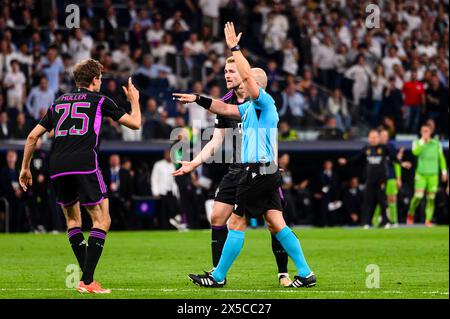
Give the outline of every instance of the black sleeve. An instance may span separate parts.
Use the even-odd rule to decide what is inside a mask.
[[[43,117],[39,123],[42,126],[49,132],[53,129],[54,126],[53,121],[53,104],[47,111],[46,115]]]
[[[227,119],[223,116],[219,115],[217,115],[215,121],[215,128],[228,128],[229,126]]]
[[[117,104],[111,99],[105,96],[105,99],[101,107],[102,115],[112,118],[114,121],[118,121],[122,116],[126,114],[125,110],[117,106]]]
[[[367,157],[366,156],[367,146],[364,146],[361,151],[357,154],[351,157],[347,160],[347,164],[348,163],[352,164],[360,162],[364,159]]]
[[[392,147],[384,146],[385,150],[385,152],[386,156],[390,159],[392,163],[400,163],[400,162],[397,157],[397,152],[395,148],[396,147]]]

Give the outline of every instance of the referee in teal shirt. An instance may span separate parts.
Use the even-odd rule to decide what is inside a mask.
[[[239,106],[227,104],[219,100],[214,100],[198,95],[174,93],[175,98],[184,103],[196,103],[213,113],[242,120],[242,131],[243,135],[241,157],[242,163],[246,166],[247,174],[244,174],[238,184],[235,208],[229,222],[229,231],[219,263],[213,272],[198,275],[190,274],[190,279],[196,284],[206,287],[224,287],[227,273],[243,247],[247,218],[263,215],[267,223],[269,231],[274,234],[293,261],[297,269],[297,274],[291,285],[292,288],[316,286],[316,277],[307,264],[298,238],[286,224],[283,217],[282,208],[281,176],[276,162],[277,156],[277,126],[279,119],[273,98],[264,90],[267,85],[267,77],[264,71],[258,68],[251,69],[248,62],[240,51],[239,42],[242,32],[237,37],[232,23],[227,23],[224,30],[228,47],[232,51],[238,71],[244,81],[245,87],[251,100]]]

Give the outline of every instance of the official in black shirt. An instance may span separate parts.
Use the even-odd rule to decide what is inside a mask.
[[[366,179],[363,201],[362,214],[362,222],[365,228],[370,228],[375,207],[379,204],[381,209],[382,221],[381,226],[390,227],[390,222],[387,216],[387,207],[386,184],[388,176],[388,165],[389,161],[399,163],[395,153],[385,146],[380,144],[378,130],[370,130],[368,137],[368,145],[364,146],[362,150],[357,154],[349,159],[339,158],[339,165],[354,164],[360,162],[364,162]]]

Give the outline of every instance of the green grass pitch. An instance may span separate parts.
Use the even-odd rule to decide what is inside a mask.
[[[189,272],[197,273],[211,268],[210,247],[210,232],[206,230],[185,232],[109,232],[104,251],[97,270],[96,278],[104,287],[113,289],[112,295],[80,295],[72,289],[66,288],[67,266],[76,262],[65,234],[51,235],[16,234],[0,235],[0,298],[156,298],[160,299],[173,298],[262,298],[266,299],[287,298],[305,299],[314,298],[449,298],[449,227],[411,228],[362,230],[334,228],[328,229],[296,228],[295,232],[301,240],[302,246],[308,261],[318,278],[318,286],[308,289],[287,289],[278,287],[275,261],[272,253],[269,233],[263,229],[247,231],[243,250],[228,274],[228,285],[221,289],[211,289],[195,286],[186,278]],[[380,288],[366,288],[366,267],[371,264],[378,265],[380,272]],[[289,272],[294,275],[294,264],[289,260]]]

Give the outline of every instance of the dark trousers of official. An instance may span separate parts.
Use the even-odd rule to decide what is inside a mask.
[[[377,205],[380,205],[380,210],[382,218],[382,223],[388,222],[387,211],[387,206],[386,183],[385,179],[380,181],[372,182],[366,182],[366,184],[363,196],[362,213],[362,221],[361,219],[363,225],[371,225],[374,212]]]
[[[160,195],[160,200],[158,212],[158,219],[159,225],[161,229],[171,229],[171,227],[169,223],[169,219],[174,217],[177,215],[178,211],[178,205],[177,198],[170,192],[165,195]]]

